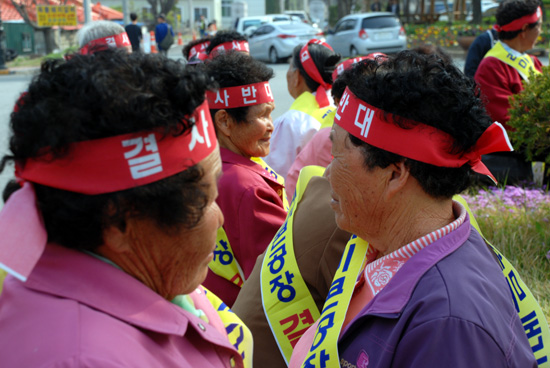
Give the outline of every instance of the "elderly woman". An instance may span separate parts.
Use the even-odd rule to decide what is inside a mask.
[[[333,160],[327,171],[332,191],[332,205],[338,226],[358,236],[349,243],[336,274],[317,326],[307,331],[295,348],[290,367],[332,365],[367,367],[533,367],[537,365],[519,317],[508,285],[495,255],[471,224],[466,209],[451,198],[467,188],[472,170],[485,175],[491,174],[480,161],[480,154],[511,149],[505,131],[499,123],[492,124],[485,112],[472,80],[436,55],[422,55],[407,50],[380,65],[373,73],[350,83],[340,102],[331,135]]]
[[[332,99],[329,97],[332,84],[332,73],[340,59],[340,55],[335,53],[329,45],[319,40],[312,40],[305,45],[296,47],[293,51],[286,76],[288,91],[295,100],[288,111],[275,120],[272,141],[272,149],[266,161],[273,169],[286,178],[288,172],[297,155],[301,150],[321,127],[330,127],[333,121],[333,111],[335,110]]]
[[[17,180],[7,186],[4,193],[8,198],[0,217],[0,265],[13,275],[6,278],[0,301],[0,329],[5,337],[0,345],[0,359],[4,367],[72,366],[119,367],[212,367],[243,366],[242,351],[235,348],[229,339],[242,340],[243,336],[233,336],[225,327],[239,322],[235,315],[210,302],[222,303],[201,287],[215,248],[216,231],[223,223],[223,216],[215,201],[221,165],[215,133],[204,98],[208,80],[201,72],[184,70],[181,64],[159,56],[110,49],[91,55],[74,55],[67,61],[52,60],[45,63],[11,118],[11,154],[3,158],[2,169],[7,162],[15,162]],[[246,334],[246,327],[230,328]]]
[[[87,54],[110,47],[115,48],[123,48],[129,51],[131,50],[131,44],[125,29],[120,25],[111,21],[105,21],[101,20],[88,23],[81,28],[77,34],[80,54]]]
[[[219,184],[220,193],[217,202],[225,216],[225,224],[219,232],[217,246],[207,279],[205,285],[216,293],[227,305],[232,306],[240,290],[242,284],[252,271],[257,257],[262,253],[286,218],[287,205],[283,179],[262,160],[270,151],[270,140],[273,130],[271,113],[275,107],[269,81],[273,76],[273,70],[243,52],[230,51],[218,55],[204,65],[210,77],[219,84],[219,91],[208,93],[208,100],[220,147],[223,169],[223,174]]]

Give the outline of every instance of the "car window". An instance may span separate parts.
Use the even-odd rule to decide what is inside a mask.
[[[273,32],[274,28],[274,27],[270,25],[266,25],[266,26],[261,27],[262,33],[260,34],[264,35],[268,34],[272,32]]]
[[[372,29],[383,28],[396,27],[401,26],[397,17],[391,16],[386,16],[382,17],[376,17],[364,18],[362,22],[362,29]]]
[[[356,22],[356,20],[354,19],[343,20],[339,25],[338,24],[335,30],[335,33],[351,30],[353,30],[355,26]]]
[[[277,17],[273,17],[273,22],[284,21],[289,21],[290,19],[290,17],[279,16]]]
[[[256,20],[245,20],[243,23],[243,31],[252,26],[259,26],[262,22],[262,21],[258,19]]]

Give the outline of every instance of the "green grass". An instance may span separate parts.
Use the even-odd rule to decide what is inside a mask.
[[[536,199],[529,199],[530,194],[527,190],[523,195],[519,194],[512,200],[505,195],[499,198],[495,195],[490,193],[472,196],[467,199],[485,237],[498,249],[502,252],[519,273],[522,279],[537,299],[548,321],[550,322],[550,261],[545,257],[550,248],[550,194],[539,191]]]
[[[32,56],[22,55],[19,56],[15,59],[11,61],[6,63],[7,68],[22,67],[40,67],[42,61],[48,59],[52,59],[63,58],[65,54],[74,52],[78,50],[77,46],[69,48],[62,51],[63,52],[52,53],[42,57],[33,55]]]

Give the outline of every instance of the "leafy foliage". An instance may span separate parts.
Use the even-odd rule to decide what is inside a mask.
[[[550,67],[543,67],[543,73],[532,76],[529,82],[524,84],[525,89],[520,93],[515,95],[510,98],[510,104],[511,106],[509,110],[510,118],[507,124],[516,130],[509,134],[511,140],[514,146],[521,147],[525,152],[529,160],[543,161],[550,165]]]

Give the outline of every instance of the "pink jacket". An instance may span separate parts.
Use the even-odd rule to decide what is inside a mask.
[[[243,271],[245,278],[249,276],[255,264],[257,257],[264,252],[277,231],[284,222],[286,215],[280,195],[283,191],[283,187],[260,166],[250,160],[224,148],[220,148],[222,162],[223,174],[219,183],[219,196],[216,200],[222,211],[225,219],[223,226],[236,259]],[[210,290],[231,307],[240,291],[239,287],[209,271],[204,286]]]
[[[223,334],[215,327],[161,297],[129,275],[113,266],[84,253],[48,243],[44,253],[25,284],[10,276],[6,278],[0,300],[0,330],[4,337],[0,346],[0,367],[149,367],[231,367],[230,359],[239,367],[243,367],[241,357]],[[204,307],[204,295],[195,292],[191,294],[197,305]],[[206,312],[209,317],[215,318],[211,310]]]
[[[292,199],[295,191],[297,180],[301,169],[306,166],[313,165],[327,167],[332,160],[332,156],[331,151],[332,147],[332,143],[329,137],[332,128],[330,127],[320,129],[298,154],[294,162],[288,172],[285,183],[287,189],[286,193],[290,202]]]

